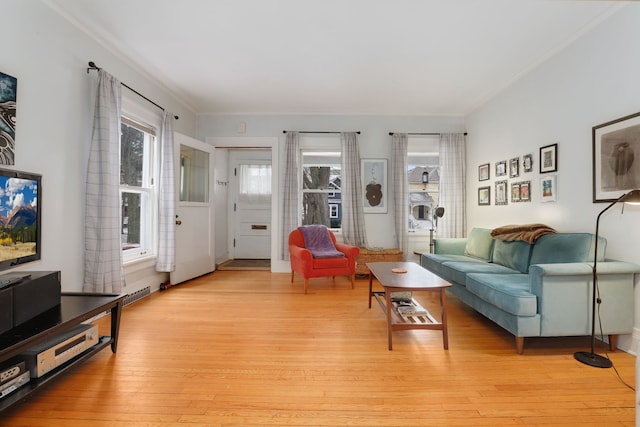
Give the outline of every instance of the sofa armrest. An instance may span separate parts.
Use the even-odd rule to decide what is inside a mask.
[[[530,292],[537,296],[538,312],[541,318],[541,336],[586,335],[591,334],[591,323],[593,280],[593,263],[573,263],[537,264],[529,267],[529,280]],[[602,321],[602,331],[606,335],[631,333],[633,329],[634,305],[634,275],[640,272],[640,266],[630,263],[618,261],[606,261],[597,263],[598,294],[602,302],[598,309],[599,317]]]
[[[464,253],[467,241],[467,238],[438,238],[434,240],[434,253],[438,254],[457,255],[464,255]]]

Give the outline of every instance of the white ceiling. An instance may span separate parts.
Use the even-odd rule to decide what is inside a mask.
[[[515,80],[587,31],[618,8],[623,2],[603,1],[521,0],[131,0],[44,0],[109,48],[161,83],[196,113],[249,113],[411,115],[464,115],[488,100]]]

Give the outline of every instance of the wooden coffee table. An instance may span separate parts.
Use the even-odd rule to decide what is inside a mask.
[[[371,301],[374,296],[382,308],[386,312],[388,335],[388,349],[392,351],[392,331],[415,329],[434,330],[443,330],[443,343],[444,349],[448,349],[448,339],[445,303],[446,298],[445,291],[451,284],[415,263],[409,262],[373,262],[366,264],[370,272],[369,277],[369,308],[371,308]],[[435,292],[439,294],[441,313],[439,322],[427,311],[420,314],[400,314],[397,309],[398,304],[391,301],[391,293],[396,292]],[[373,276],[380,282],[385,291],[373,291]],[[407,271],[398,273],[391,270]],[[416,300],[412,300],[412,304],[417,304]]]

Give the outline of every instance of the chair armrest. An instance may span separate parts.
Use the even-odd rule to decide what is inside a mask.
[[[306,263],[311,263],[313,258],[311,251],[305,248],[294,245],[289,245],[290,258],[300,259],[302,261]]]
[[[434,240],[434,254],[460,255],[464,255],[464,251],[467,243],[467,238],[438,238]]]
[[[356,260],[360,252],[360,248],[356,246],[349,245],[341,243],[336,243],[335,246],[337,250],[345,254],[345,255],[350,261],[352,260]]]

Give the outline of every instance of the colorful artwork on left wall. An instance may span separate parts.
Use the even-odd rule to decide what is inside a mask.
[[[5,165],[14,165],[15,161],[15,139],[16,117],[17,82],[16,78],[0,72],[0,164]]]

